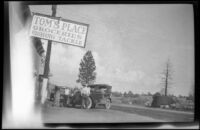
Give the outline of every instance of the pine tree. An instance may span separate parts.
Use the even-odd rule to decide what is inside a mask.
[[[84,87],[91,84],[94,84],[96,77],[96,71],[95,73],[96,68],[94,59],[91,51],[87,51],[82,60],[81,61],[80,65],[78,78],[77,83],[82,83],[80,84]]]
[[[127,95],[129,96],[127,97],[133,97],[134,93],[133,95],[132,91],[129,91]]]

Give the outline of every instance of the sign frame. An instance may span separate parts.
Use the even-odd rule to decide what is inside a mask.
[[[30,37],[37,38],[38,38],[51,41],[55,43],[67,44],[68,45],[75,46],[83,48],[85,48],[88,34],[89,28],[89,24],[84,23],[71,20],[67,19],[64,19],[60,17],[54,17],[49,15],[37,13],[32,12],[34,13],[31,14],[33,14],[31,18],[31,24],[29,28],[29,33]],[[30,35],[31,34],[31,30],[32,22],[34,15],[45,17],[52,19],[54,19],[60,21],[72,23],[84,26],[87,26],[87,30],[84,43],[84,46],[81,46],[77,45],[64,42],[62,42],[51,40],[46,38],[42,38]]]

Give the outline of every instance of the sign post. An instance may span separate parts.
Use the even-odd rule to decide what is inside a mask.
[[[42,98],[41,102],[44,103],[47,96],[47,92],[48,80],[49,69],[50,57],[51,51],[52,41],[50,40],[48,40],[48,45],[46,54],[45,63],[43,75],[44,76],[43,80],[42,89]],[[56,9],[57,7],[56,5],[52,5],[52,17],[55,17],[56,13]]]
[[[50,40],[48,40],[48,44],[46,56],[45,61],[44,74],[43,72],[44,78],[48,78],[49,70],[50,57],[51,51],[52,41]],[[52,5],[52,17],[55,17],[56,13],[56,10],[57,6],[56,5]]]

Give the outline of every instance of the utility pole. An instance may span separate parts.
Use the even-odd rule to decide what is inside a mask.
[[[164,70],[162,74],[163,74],[162,81],[164,84],[164,95],[167,96],[168,94],[169,85],[171,84],[172,78],[172,66],[170,60],[168,59],[166,63],[165,69]]]
[[[51,51],[52,41],[50,40],[48,40],[48,44],[46,56],[45,61],[44,71],[43,75],[42,88],[42,97],[41,102],[44,103],[48,92],[47,91],[48,81],[49,73],[49,69],[50,57]],[[56,10],[57,6],[56,5],[52,5],[52,17],[55,17],[56,15]]]
[[[49,74],[49,70],[50,66],[49,68],[50,59],[51,51],[52,41],[50,40],[48,40],[48,44],[46,56],[45,61],[44,73],[43,74],[44,78],[48,78]],[[52,5],[52,17],[55,17],[56,15],[56,13],[57,5]]]
[[[166,68],[167,66],[166,70],[167,68],[166,73],[165,86],[165,96],[167,96],[168,85],[168,81],[169,71],[169,64],[168,62]]]

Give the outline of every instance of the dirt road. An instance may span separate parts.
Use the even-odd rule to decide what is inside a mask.
[[[144,116],[143,116],[136,114],[132,114],[124,112],[114,110],[98,109],[88,109],[90,110],[75,108],[62,108],[54,107],[50,107],[43,110],[43,119],[44,123],[106,123],[104,122],[109,123],[130,122],[164,122],[161,120],[159,120]]]
[[[93,109],[88,109],[90,110],[77,108],[52,107],[48,107],[44,109],[43,110],[43,119],[44,123],[103,123],[110,123],[127,122],[125,123],[134,122],[184,122],[193,121],[194,115],[193,113],[179,112],[166,110],[150,108],[143,107],[131,105],[117,104],[112,104],[111,108],[108,110],[104,109],[100,107]]]

